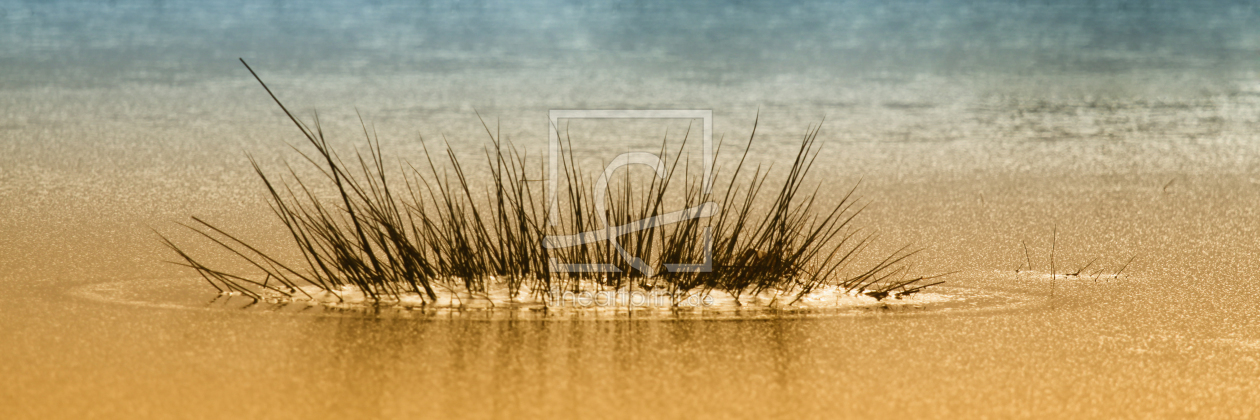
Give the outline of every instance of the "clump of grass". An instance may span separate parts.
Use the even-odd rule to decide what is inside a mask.
[[[527,156],[483,122],[491,144],[485,148],[489,188],[478,188],[450,148],[443,154],[431,153],[425,144],[425,160],[419,167],[402,161],[397,172],[388,168],[377,137],[364,126],[367,155],[357,150],[348,164],[332,148],[316,117],[310,125],[295,117],[252,70],[248,69],[299,130],[316,153],[297,152],[323,175],[321,181],[337,192],[334,200],[321,199],[316,187],[289,167],[290,182],[270,177],[251,156],[250,161],[270,195],[271,208],[302,255],[297,261],[282,261],[197,217],[186,226],[256,268],[256,274],[231,273],[209,267],[164,237],[183,265],[193,269],[221,293],[242,295],[257,300],[269,295],[295,299],[314,299],[316,294],[340,299],[353,289],[372,302],[395,302],[411,296],[426,304],[438,301],[438,289],[479,296],[503,286],[514,299],[525,287],[534,293],[591,287],[660,289],[676,300],[720,290],[736,298],[772,291],[794,302],[826,285],[878,299],[908,296],[941,282],[925,282],[940,276],[909,277],[903,262],[916,252],[903,248],[870,266],[850,270],[873,239],[851,225],[862,210],[853,196],[856,186],[834,204],[822,205],[816,194],[821,183],[806,191],[804,182],[818,155],[818,126],[808,130],[782,183],[770,184],[769,169],[747,162],[756,127],[731,174],[714,173],[713,193],[707,194],[682,157],[659,167],[650,182],[636,182],[627,171],[606,202],[589,187],[593,180],[580,169],[569,141],[561,152],[563,218],[550,220],[541,183],[529,183],[543,172],[530,173]],[[567,247],[544,247],[548,236],[602,230],[618,241],[596,240]],[[620,272],[557,272],[556,261],[610,264]],[[667,225],[642,222],[666,217],[665,209],[679,206],[708,214]],[[707,264],[711,271],[676,263]],[[594,184],[605,185],[615,180],[604,178]],[[709,197],[720,197],[720,203],[706,202]]]
[[[1106,274],[1109,270],[1103,257],[1093,257],[1073,271],[1069,270],[1062,273],[1057,272],[1056,258],[1057,244],[1057,223],[1052,226],[1052,232],[1048,261],[1050,281],[1050,298],[1053,299],[1056,294],[1058,279],[1068,280],[1091,279],[1095,284],[1101,279],[1118,279],[1138,256],[1138,254],[1133,255],[1111,274]],[[1025,257],[1025,262],[1015,269],[1016,274],[1034,269],[1027,241],[1021,239],[1020,243]],[[1093,274],[1087,272],[1094,267]]]

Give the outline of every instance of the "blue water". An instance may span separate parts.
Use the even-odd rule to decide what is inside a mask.
[[[0,62],[4,84],[104,84],[138,80],[172,83],[210,77],[237,77],[235,57],[249,58],[265,68],[311,74],[417,72],[456,73],[473,69],[515,70],[580,68],[597,73],[625,67],[646,78],[684,78],[700,84],[730,84],[821,71],[846,74],[868,72],[956,74],[977,72],[1114,74],[1138,70],[1221,73],[1255,71],[1260,43],[1260,5],[1246,1],[850,1],[802,2],[744,1],[658,2],[476,1],[402,2],[373,1],[265,2],[129,2],[7,1],[0,4]]]

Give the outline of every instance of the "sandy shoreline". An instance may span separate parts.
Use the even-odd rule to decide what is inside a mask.
[[[86,121],[75,130],[90,145],[31,160],[28,147],[6,157],[5,233],[4,281],[15,286],[4,298],[4,327],[16,338],[3,348],[6,395],[23,403],[5,405],[6,417],[121,413],[142,409],[157,415],[195,412],[211,418],[239,410],[279,417],[361,415],[395,417],[418,413],[462,416],[561,415],[571,409],[614,411],[646,406],[664,414],[819,415],[1022,415],[1030,410],[1050,416],[1245,415],[1256,395],[1256,325],[1257,233],[1251,224],[1260,195],[1255,167],[1260,150],[1249,131],[1251,97],[1234,97],[1230,107],[1164,111],[1159,118],[1183,120],[1199,113],[1226,114],[1214,134],[1194,139],[1136,131],[1121,137],[923,142],[828,142],[819,178],[846,186],[863,179],[862,195],[873,203],[860,225],[879,231],[884,248],[913,242],[928,248],[915,265],[983,274],[980,285],[1045,296],[1047,283],[1022,281],[1012,271],[1025,262],[1020,240],[1028,243],[1035,265],[1047,265],[1049,233],[1057,225],[1059,265],[1074,268],[1097,256],[1100,268],[1113,270],[1136,253],[1128,285],[1105,291],[1060,280],[1057,304],[997,315],[823,320],[800,323],[572,325],[477,325],[251,317],[142,308],[77,299],[66,292],[77,285],[145,277],[187,277],[187,272],[158,263],[168,256],[146,227],[165,229],[189,214],[206,215],[237,229],[271,230],[257,183],[239,166],[243,158],[199,143],[217,135],[187,127],[133,126],[129,132],[99,131]],[[31,127],[4,131],[8,144],[34,144],[59,132]],[[238,150],[279,157],[276,142],[240,138]],[[235,128],[261,137],[293,135],[277,124],[258,123]],[[1062,130],[1080,129],[1079,119],[1061,117]],[[413,404],[413,392],[422,392],[431,403]],[[775,402],[748,401],[751,392]],[[1130,104],[1136,115],[1154,111]],[[673,404],[681,394],[689,409]]]

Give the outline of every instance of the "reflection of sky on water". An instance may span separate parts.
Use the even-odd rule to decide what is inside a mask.
[[[598,3],[555,1],[511,2],[273,2],[261,4],[230,2],[0,2],[0,66],[6,68],[3,83],[103,83],[132,80],[162,81],[227,74],[237,56],[253,57],[270,68],[302,72],[458,72],[473,68],[510,70],[524,68],[631,68],[700,83],[727,83],[806,71],[895,71],[948,73],[981,71],[1114,73],[1137,69],[1202,70],[1253,70],[1260,45],[1260,7],[1252,3],[1224,1],[1175,3],[1135,1],[1007,2],[914,1],[889,4],[878,1],[809,2],[790,6],[772,2],[739,1]]]

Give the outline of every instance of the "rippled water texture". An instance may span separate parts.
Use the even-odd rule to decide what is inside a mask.
[[[1252,2],[962,2],[958,1],[762,3],[377,2],[28,2],[0,1],[0,352],[0,418],[992,418],[1255,417],[1260,394],[1259,264],[1260,140],[1260,11]],[[303,140],[235,58],[244,57],[303,118],[315,110],[339,150],[349,153],[362,135],[356,111],[375,128],[389,157],[422,159],[419,137],[476,160],[488,137],[475,112],[534,157],[545,154],[549,109],[713,109],[715,138],[741,147],[760,116],[751,159],[781,169],[810,125],[824,121],[813,179],[830,200],[857,184],[867,209],[854,223],[879,237],[871,256],[912,244],[925,250],[912,260],[917,273],[959,272],[920,303],[808,310],[619,312],[411,311],[263,304],[223,298],[170,260],[153,229],[207,256],[215,251],[175,224],[196,214],[285,257],[293,257],[245,155],[250,153],[269,174],[302,162],[286,144]],[[686,124],[572,124],[577,157],[598,164],[609,150],[680,139]]]
[[[487,295],[441,292],[436,302],[425,303],[418,297],[405,296],[401,301],[378,302],[367,300],[352,287],[337,295],[309,286],[310,297],[287,298],[273,293],[259,300],[239,295],[212,294],[208,301],[204,282],[164,278],[89,284],[70,291],[73,296],[102,302],[170,309],[312,315],[359,316],[438,320],[525,321],[742,320],[796,318],[820,318],[882,314],[923,315],[1003,311],[1014,310],[1039,303],[1042,299],[1038,296],[988,288],[941,286],[900,297],[877,299],[833,287],[824,287],[793,301],[792,295],[767,292],[743,297],[742,304],[721,291],[699,292],[674,300],[662,293],[586,289],[582,292],[558,291],[531,293],[527,290],[516,299],[509,301],[505,290],[495,290]]]

